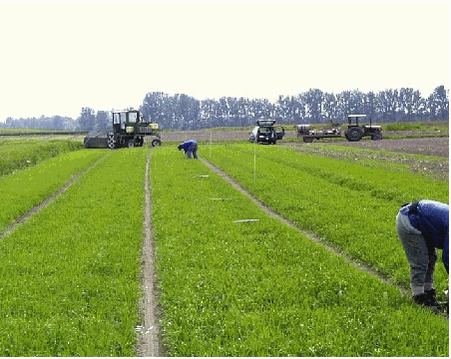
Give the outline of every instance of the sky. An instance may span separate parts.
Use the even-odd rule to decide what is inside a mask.
[[[449,90],[449,6],[447,1],[431,2],[401,1],[379,2],[277,1],[212,1],[208,2],[164,1],[121,2],[117,1],[31,2],[17,1],[0,1],[0,120],[57,115],[78,118],[82,107],[91,107],[96,111],[139,107],[147,93],[158,91],[171,95],[182,93],[199,99],[229,97],[265,98],[275,102],[279,95],[292,96],[314,88],[337,94],[344,90],[379,91],[392,88],[412,87],[427,98],[437,86],[443,85]]]

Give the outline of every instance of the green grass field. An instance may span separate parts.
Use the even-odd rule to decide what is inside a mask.
[[[78,173],[85,169],[96,160],[108,153],[104,151],[94,151],[83,150],[70,152],[42,162],[39,166],[31,167],[17,172],[16,174],[0,177],[0,234],[9,225],[32,208],[42,202],[63,186]]]
[[[137,356],[139,344],[137,327],[142,323],[140,307],[141,296],[144,189],[146,158],[151,150],[150,176],[152,231],[155,248],[156,281],[162,346],[160,355],[169,356],[445,356],[449,356],[449,325],[447,317],[416,306],[401,288],[408,289],[408,266],[394,227],[394,219],[401,203],[422,198],[430,198],[449,203],[449,182],[433,180],[397,167],[373,166],[298,152],[283,146],[261,146],[233,142],[200,147],[200,156],[220,168],[263,203],[340,251],[339,255],[263,211],[250,198],[234,188],[199,160],[189,160],[172,146],[111,150],[80,150],[58,142],[65,150],[0,176],[0,269],[1,287],[0,353],[4,356]],[[2,231],[71,181],[75,181],[44,208],[3,237]],[[448,277],[439,260],[436,271],[436,289],[442,300]],[[39,151],[50,141],[24,143],[23,153]],[[352,264],[348,260],[366,265],[395,283],[391,284]]]
[[[362,165],[319,156],[304,154],[283,147],[247,145],[214,146],[204,150],[205,157],[223,169],[265,203],[303,228],[318,235],[347,253],[353,258],[385,274],[394,280],[407,286],[408,270],[403,257],[403,250],[398,241],[394,225],[394,221],[401,204],[421,198],[429,198],[448,203],[449,193],[449,186],[447,182],[435,181],[413,174],[379,168],[368,168]],[[443,280],[446,273],[440,265],[436,274]]]
[[[305,237],[298,231],[268,216],[247,198],[232,188],[198,161],[188,161],[167,148],[159,148],[153,156],[152,167],[152,187],[154,230],[161,304],[163,309],[163,336],[168,356],[411,356],[424,355],[440,356],[448,354],[448,322],[439,316],[417,307],[396,288],[349,264],[345,260]],[[226,166],[232,168],[231,162],[242,157],[236,149],[226,148],[224,158],[230,159]],[[365,255],[373,253],[373,248],[358,240],[354,245]],[[244,161],[232,169],[241,167],[240,183],[253,174],[244,167]],[[274,182],[270,181],[259,194],[280,194],[280,187],[272,192],[268,190]],[[320,213],[330,204],[321,197],[316,204],[322,206],[315,210]],[[326,235],[316,223],[310,230],[316,233]],[[400,251],[397,264],[407,269]],[[258,222],[234,223],[243,219],[259,219]],[[395,238],[386,238],[393,242],[390,251],[399,246]],[[381,237],[368,236],[367,242],[374,242]],[[353,213],[361,211],[363,207],[361,202]],[[275,173],[276,168],[272,162],[268,166]],[[375,198],[372,206],[378,206],[379,199]],[[288,198],[278,196],[281,204]],[[322,215],[328,219],[330,211]],[[306,213],[311,221],[313,213]],[[385,247],[387,243],[379,243],[379,247]],[[305,199],[298,200],[306,206]],[[214,152],[212,158],[219,158]]]
[[[8,174],[27,167],[33,166],[42,161],[59,155],[68,152],[80,149],[84,146],[82,143],[78,141],[57,139],[22,139],[0,138],[0,177],[4,175]]]
[[[52,203],[0,242],[1,313],[0,328],[0,353],[4,356],[135,356],[136,336],[134,330],[138,323],[138,305],[140,294],[140,252],[142,229],[143,181],[145,163],[145,151],[116,151],[95,166]],[[125,197],[123,188],[127,188]]]

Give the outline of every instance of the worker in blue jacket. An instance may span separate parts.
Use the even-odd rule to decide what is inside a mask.
[[[198,144],[195,140],[187,140],[179,145],[177,149],[181,150],[183,149],[188,158],[191,158],[191,155],[193,155],[193,157],[197,159],[198,158],[197,154]]]
[[[449,274],[449,205],[444,203],[430,200],[419,200],[421,201],[404,204],[397,214],[396,221],[396,227],[399,239],[403,245],[410,268],[410,282],[413,298],[416,303],[427,306],[433,306],[437,305],[435,289],[433,285],[435,265],[437,257],[436,249],[443,250],[442,257],[443,263],[448,274]]]

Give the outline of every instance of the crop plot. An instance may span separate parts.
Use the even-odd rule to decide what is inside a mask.
[[[20,139],[4,139],[0,138],[0,177],[18,170],[28,167],[33,166],[42,161],[62,154],[82,148],[82,143],[76,141],[64,140]]]
[[[0,242],[0,275],[2,283],[0,308],[2,315],[0,322],[0,353],[4,356],[134,356],[136,343],[135,328],[139,322],[140,272],[140,257],[142,233],[143,184],[146,152],[140,150],[114,152],[81,177],[44,209],[19,226]],[[92,160],[98,150],[91,153]]]
[[[285,148],[242,145],[233,146],[214,146],[211,150],[211,161],[230,175],[263,202],[303,228],[319,236],[346,253],[352,258],[370,267],[408,288],[408,268],[402,248],[399,244],[394,226],[394,219],[402,203],[427,198],[448,202],[449,192],[448,183],[428,179],[421,176],[378,168],[368,168],[361,165],[297,152]],[[445,289],[447,274],[439,263],[436,272],[437,283],[441,292]],[[255,156],[257,161],[256,172],[254,176],[254,164]]]
[[[96,151],[88,151],[84,150],[71,152],[45,161],[38,166],[25,169],[13,175],[0,177],[0,238],[3,231],[18,218],[47,198],[60,188],[79,172],[86,168],[96,160],[104,155],[106,152]]]
[[[396,288],[352,266],[320,245],[306,238],[298,231],[272,218],[198,161],[183,159],[168,148],[163,147],[155,150],[152,162],[153,229],[155,238],[159,293],[163,312],[162,332],[166,353],[173,356],[385,356],[448,355],[448,322],[441,317],[418,308]],[[224,167],[242,176],[241,180],[252,183],[252,173],[245,164],[248,159],[252,167],[252,158],[244,157],[244,161],[234,167],[235,157],[242,157],[236,152],[218,148],[223,154]],[[258,221],[235,222],[246,219],[258,219]],[[212,200],[212,198],[231,198],[231,200]],[[211,157],[219,158],[215,150]]]
[[[157,335],[151,319],[143,318],[143,295],[158,301],[161,317],[162,355],[179,356],[449,356],[448,320],[414,305],[399,289],[356,267],[305,236],[298,230],[269,215],[200,161],[188,160],[173,148],[163,146],[149,151],[143,148],[116,150],[81,150],[61,153],[36,165],[0,177],[0,296],[0,353],[4,356],[132,356],[147,353],[140,345],[140,330]],[[447,184],[411,174],[380,168],[373,168],[296,152],[288,148],[236,145],[200,147],[200,155],[222,169],[269,207],[326,241],[353,259],[369,266],[405,287],[408,275],[404,255],[394,233],[394,217],[401,203],[422,196],[448,201]],[[4,230],[50,196],[53,201],[9,232]],[[436,283],[444,283],[445,273],[438,263]],[[144,272],[141,266],[155,262],[156,272]],[[157,297],[145,292],[150,288],[158,290]],[[142,246],[154,240],[151,250]]]

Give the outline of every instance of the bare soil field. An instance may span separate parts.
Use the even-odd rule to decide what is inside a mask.
[[[328,142],[316,142],[307,144],[301,143],[287,143],[287,145],[294,146],[296,150],[335,158],[364,162],[367,165],[374,166],[376,162],[378,167],[392,168],[396,165],[406,166],[413,173],[417,173],[436,180],[445,181],[449,181],[449,137],[436,137],[434,138],[419,138],[397,139],[390,139],[378,141],[364,140],[357,142],[340,141]],[[361,149],[374,150],[372,151],[362,151],[358,152],[336,151],[327,148],[329,145],[333,145],[348,146]],[[437,156],[434,158],[408,156],[413,154],[427,156]]]
[[[250,130],[216,130],[210,131],[208,128],[203,130],[193,131],[181,131],[163,132],[161,133],[162,141],[170,142],[177,141],[184,141],[190,139],[194,139],[198,141],[233,140],[247,140],[249,135]],[[440,137],[431,138],[431,136],[437,136],[437,131],[433,132],[427,132],[399,131],[385,131],[383,136],[400,136],[419,135],[419,134],[430,137],[427,138],[433,141],[436,138],[444,138]],[[285,127],[285,134],[284,139],[292,139],[297,138],[297,134],[291,125],[290,126]],[[367,142],[369,139],[365,139],[360,142]],[[328,140],[321,140],[322,143]],[[301,137],[298,142],[302,142]],[[348,142],[344,139],[343,137],[344,142]]]
[[[161,136],[162,141],[170,142],[173,141],[184,141],[190,139],[194,139],[197,141],[208,141],[211,139],[212,141],[219,140],[248,140],[249,131],[238,131],[233,130],[229,131],[226,130],[222,131],[218,131],[200,130],[198,131],[185,131],[163,132]],[[290,137],[294,137],[294,133],[293,135]]]
[[[370,140],[355,142],[342,141],[336,142],[334,144],[346,146],[350,146],[367,149],[378,150],[382,150],[414,154],[419,154],[427,156],[437,156],[449,158],[449,137],[436,137],[430,138],[419,138],[397,139],[390,139],[378,141],[372,141]]]

